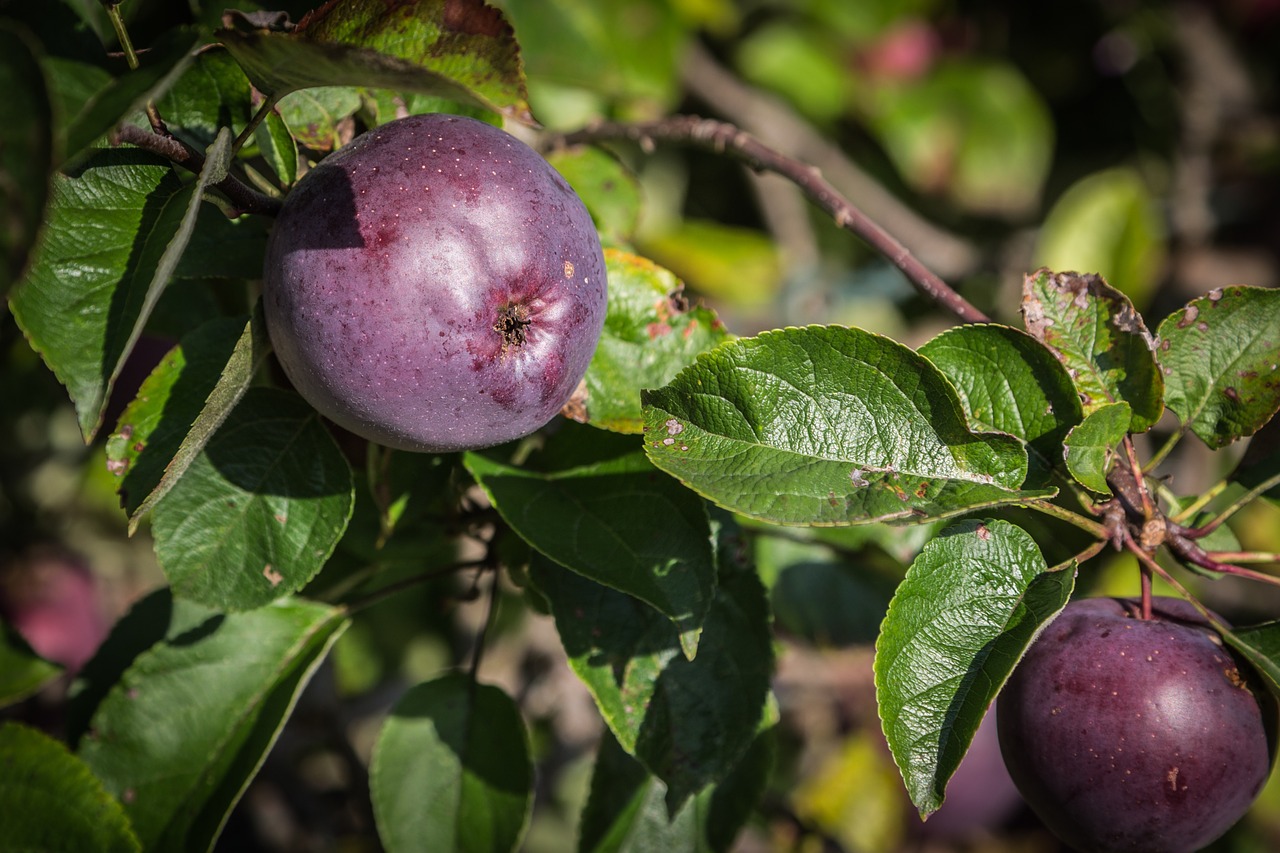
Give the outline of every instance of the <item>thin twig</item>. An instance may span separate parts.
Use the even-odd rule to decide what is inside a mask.
[[[734,157],[754,170],[777,173],[796,184],[814,204],[832,217],[838,226],[854,233],[896,266],[921,293],[968,323],[989,323],[991,318],[966,300],[923,264],[895,238],[838,192],[817,170],[777,151],[734,125],[697,116],[675,116],[651,122],[631,123],[600,122],[560,137],[557,144],[569,146],[615,140],[629,140],[648,150],[656,142],[687,144]]]
[[[130,144],[164,157],[196,174],[201,173],[205,163],[203,155],[173,137],[151,132],[130,124],[125,124],[116,129],[115,142]],[[246,213],[273,216],[278,214],[282,204],[281,200],[258,193],[231,174],[222,180],[211,185],[234,205],[236,214]]]
[[[1207,551],[1208,555],[1213,559],[1221,562],[1238,563],[1280,563],[1280,552],[1236,551]]]
[[[490,564],[488,557],[481,559],[457,562],[394,582],[341,606],[349,615],[379,603],[405,590],[467,569],[483,567]]]
[[[104,0],[103,5],[115,32],[130,70],[135,70],[139,68],[140,64],[137,53],[133,46],[125,24],[119,10],[120,1]]]

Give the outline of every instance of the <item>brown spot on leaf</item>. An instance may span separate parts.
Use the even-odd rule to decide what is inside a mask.
[[[284,580],[283,575],[278,572],[268,563],[264,568],[262,574],[273,588],[279,585]]]

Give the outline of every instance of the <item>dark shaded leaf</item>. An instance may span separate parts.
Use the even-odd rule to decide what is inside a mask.
[[[532,580],[548,601],[571,665],[590,689],[607,724],[621,745],[667,786],[668,809],[674,813],[694,793],[725,776],[739,760],[761,726],[774,658],[765,593],[757,577],[749,571],[722,575],[704,626],[697,656],[692,662],[680,654],[680,639],[671,623],[642,602],[535,557],[531,567]]]
[[[379,836],[389,853],[430,853],[447,850],[462,853],[505,853],[516,849],[528,821],[532,800],[533,771],[524,724],[515,703],[500,688],[475,683],[465,674],[455,673],[412,687],[393,708],[375,746],[370,771],[370,785]]]
[[[81,760],[68,752],[64,745],[33,729],[11,722],[0,725],[0,785],[0,825],[3,829],[3,848],[13,851],[75,851],[79,853],[130,853],[141,849],[120,804],[105,791],[102,784]]]
[[[715,570],[707,513],[702,501],[668,477],[655,470],[641,452],[632,453],[547,474],[509,466],[477,453],[468,453],[463,460],[505,520],[532,547],[574,572],[637,598],[674,623],[687,655],[692,658],[714,594]]]
[[[340,611],[317,603],[285,601],[247,613],[221,614],[188,601],[174,600],[170,611],[164,640],[138,655],[96,710],[88,733],[80,742],[79,755],[101,777],[108,791],[123,803],[145,850],[209,850],[223,823],[274,742],[301,691],[348,622]]]

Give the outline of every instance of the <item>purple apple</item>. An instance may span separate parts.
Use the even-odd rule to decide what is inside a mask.
[[[584,375],[602,330],[606,308],[606,272],[598,236],[588,211],[569,186],[541,156],[517,139],[486,123],[452,115],[421,115],[397,120],[365,133],[312,169],[288,196],[271,234],[264,273],[264,305],[270,336],[281,365],[296,388],[322,414],[356,434],[393,448],[444,453],[490,446],[530,434],[556,416]]]
[[[1016,668],[997,700],[999,742],[1011,776],[1033,809],[1054,833],[1076,849],[1098,853],[1113,851],[1172,853],[1196,851],[1223,834],[1245,813],[1264,785],[1272,766],[1275,703],[1250,670],[1225,647],[1221,639],[1186,601],[1156,598],[1152,620],[1139,619],[1136,602],[1099,597],[1071,602],[1045,629]]]

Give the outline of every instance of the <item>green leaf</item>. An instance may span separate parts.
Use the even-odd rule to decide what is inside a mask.
[[[515,703],[500,688],[475,683],[464,674],[453,673],[411,688],[394,707],[375,745],[370,770],[370,787],[379,836],[389,853],[452,851],[460,853],[494,853],[516,850],[531,811],[533,773],[525,728]]]
[[[138,656],[99,706],[80,745],[80,755],[124,806],[145,849],[157,851],[210,849],[228,815],[269,751],[304,687],[348,622],[341,611],[315,603],[287,600],[248,613],[221,614],[188,601],[173,600],[164,640]]]
[[[953,525],[925,546],[896,593],[876,644],[875,673],[877,701],[887,741],[914,803],[924,818],[941,806],[946,784],[962,759],[988,707],[1039,630],[1066,605],[1074,584],[1074,566],[1050,573],[1031,535],[1008,522],[968,520]]]
[[[603,241],[607,244],[626,244],[631,240],[637,228],[640,212],[640,191],[637,179],[617,158],[602,149],[590,147],[578,147],[570,149],[558,149],[547,153],[547,159],[566,180],[579,196],[590,213]]]
[[[283,186],[291,186],[297,179],[298,152],[296,143],[285,121],[276,109],[267,113],[265,120],[255,129],[255,140],[264,158],[275,173]]]
[[[0,799],[0,824],[4,829],[3,847],[11,851],[74,851],[78,853],[130,853],[141,849],[120,804],[105,791],[102,784],[82,761],[68,752],[64,745],[31,728],[8,721],[0,727]]]
[[[216,206],[210,204],[202,207],[195,229],[174,273],[176,279],[260,279],[263,272],[263,261],[268,235],[265,217],[245,215],[233,220],[226,217]]]
[[[1163,214],[1139,172],[1130,168],[1115,168],[1091,174],[1071,186],[1055,203],[1039,233],[1034,256],[1037,265],[1056,270],[1088,270],[1096,272],[1141,306],[1147,304],[1164,260],[1165,246]]]
[[[532,547],[566,568],[641,600],[675,624],[687,654],[692,658],[714,594],[715,568],[706,509],[697,497],[654,469],[639,450],[620,456],[546,474],[513,467],[476,453],[465,454],[464,462],[506,522]]]
[[[729,335],[712,310],[699,306],[689,306],[681,284],[672,273],[640,257],[615,250],[606,250],[605,255],[609,282],[608,309],[603,333],[585,377],[585,392],[576,395],[569,411],[574,419],[619,432],[639,433],[642,429],[641,389],[663,386],[699,354],[728,339]]]
[[[54,158],[50,96],[38,58],[38,47],[28,33],[13,24],[0,22],[0,53],[6,60],[0,64],[0,86],[7,95],[0,104],[0,209],[5,212],[4,227],[0,229],[0,298],[6,294],[13,282],[21,278],[25,270],[42,221],[49,190],[50,174]]]
[[[210,146],[222,127],[229,127],[233,135],[241,133],[254,112],[251,87],[245,74],[227,51],[219,45],[211,45],[197,52],[192,61],[156,106],[173,134],[200,149]]]
[[[203,191],[226,176],[231,152],[231,136],[225,129],[206,153],[206,164],[194,186],[183,187],[168,167],[155,166],[151,160],[129,162],[126,152],[106,152],[91,162],[81,178],[55,183],[54,205],[44,243],[27,280],[14,296],[13,313],[72,397],[86,442],[96,436],[112,386],[177,266],[195,229]],[[62,233],[65,228],[80,228],[76,234]]]
[[[241,610],[260,606],[300,588],[314,577],[333,551],[350,518],[354,502],[353,472],[315,411],[296,394],[275,389],[251,388],[152,513],[157,556],[177,595],[226,610]]]
[[[65,123],[60,127],[64,136],[60,149],[68,159],[87,148],[122,120],[142,110],[146,103],[160,98],[180,77],[191,60],[198,34],[194,28],[178,27],[168,31],[139,54],[140,65],[138,69],[126,71],[118,77],[101,79],[101,85],[90,92],[83,92],[83,101],[77,96],[72,109],[65,113]],[[97,76],[91,72],[87,74],[63,68],[64,75],[69,71],[85,81]]]
[[[313,88],[294,92],[282,98],[279,104],[280,117],[301,144],[316,151],[325,152],[334,150],[342,146],[340,123],[349,118],[362,106],[359,90],[351,87],[333,87]]]
[[[653,850],[668,853],[696,853],[728,851],[763,790],[773,759],[774,739],[772,727],[759,734],[739,764],[722,783],[704,789],[671,816],[665,805],[667,787],[647,772],[642,765],[626,753],[608,731],[601,739],[579,836],[579,853],[648,853]]]
[[[1070,432],[1066,440],[1066,463],[1068,470],[1077,481],[1093,491],[1102,494],[1112,494],[1106,478],[1114,458],[1115,450],[1128,432],[1132,414],[1129,405],[1123,401],[1098,407]]]
[[[152,286],[161,287],[157,269],[167,244],[177,235],[194,196],[165,162],[139,151],[114,150],[97,153],[75,177],[55,175],[47,225],[27,277],[11,296],[11,310],[30,341],[72,397],[86,441],[95,436],[112,382],[127,356],[131,336],[142,318],[142,307]]]
[[[773,655],[764,587],[753,573],[745,572],[722,576],[704,626],[697,656],[692,662],[680,654],[680,639],[671,623],[638,600],[567,571],[536,556],[531,566],[532,581],[547,599],[572,668],[587,685],[611,731],[623,748],[666,784],[669,810],[676,811],[685,800],[708,784],[724,778],[751,743],[761,723],[772,673]]]
[[[174,602],[169,588],[163,587],[138,600],[112,627],[107,637],[77,675],[68,694],[66,738],[74,748],[88,730],[92,718],[103,700],[117,684],[138,656],[165,639],[173,619]]]
[[[0,707],[17,702],[31,695],[63,673],[62,667],[39,656],[33,651],[23,637],[10,625],[0,619]]]
[[[1128,298],[1096,274],[1055,273],[1043,268],[1024,277],[1022,310],[1028,331],[1056,354],[1076,383],[1086,416],[1107,403],[1126,401],[1132,409],[1131,431],[1140,434],[1155,424],[1163,410],[1163,381],[1153,353],[1155,342]]]
[[[391,4],[381,0],[353,0],[343,3],[328,3],[310,13],[289,33],[254,27],[243,14],[233,12],[233,26],[216,32],[260,92],[276,97],[298,89],[336,85],[385,88],[426,93],[481,106],[525,122],[531,121],[519,51],[512,29],[500,11],[478,0],[407,0]]]
[[[1224,625],[1215,626],[1234,649],[1248,659],[1264,677],[1273,693],[1280,695],[1280,619],[1254,626],[1226,630]]]
[[[133,533],[142,517],[174,486],[243,396],[269,349],[263,318],[259,310],[252,318],[228,317],[211,320],[187,335],[145,379],[135,399],[124,410],[106,447],[108,469],[117,477],[118,489]]]
[[[1081,407],[1075,388],[1063,365],[1042,344],[1019,330],[997,325],[970,325],[951,328],[918,349],[949,378],[956,388],[972,429],[1011,434],[1027,443],[1029,462],[1028,487],[1043,487],[1061,458],[1063,442],[1068,431],[1082,419]]]
[[[655,464],[721,506],[755,519],[794,525],[843,525],[885,521],[922,521],[1045,495],[1017,490],[1027,472],[1027,452],[1015,437],[970,432],[954,387],[926,358],[891,340],[856,328],[812,326],[773,331],[729,343],[701,356],[664,388],[644,392],[646,449]]]
[[[1180,416],[1184,429],[1189,429],[1214,450],[1258,431],[1280,408],[1280,290],[1238,286],[1215,290],[1193,301],[1160,324],[1158,358],[1165,375],[1165,404]]]

